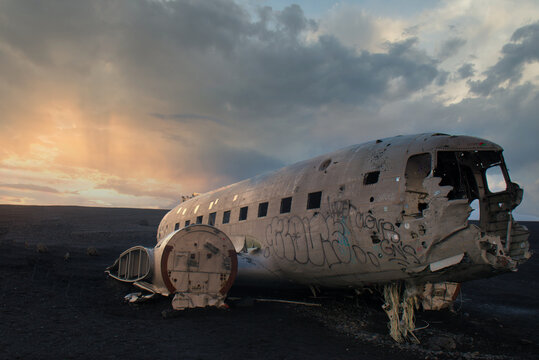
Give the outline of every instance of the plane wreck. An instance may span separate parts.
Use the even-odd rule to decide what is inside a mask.
[[[391,335],[396,341],[415,340],[413,311],[421,304],[424,309],[440,309],[450,305],[458,293],[461,282],[513,271],[530,257],[527,228],[514,221],[512,211],[522,200],[523,190],[510,180],[500,146],[479,138],[441,134],[420,134],[394,137],[352,146],[187,199],[166,214],[159,225],[155,249],[136,247],[126,250],[107,272],[116,279],[130,282],[150,292],[175,296],[172,304],[175,309],[222,304],[231,285],[243,283],[294,283],[315,289],[321,287],[356,289],[377,288],[385,295],[384,309],[390,318]],[[470,223],[473,201],[478,203],[479,223]]]

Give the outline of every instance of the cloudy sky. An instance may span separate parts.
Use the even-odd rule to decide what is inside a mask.
[[[526,196],[518,212],[539,217],[539,3],[535,0],[505,1],[333,1],[315,0],[293,3],[285,0],[191,1],[138,0],[52,1],[0,0],[0,203],[27,204],[64,204],[167,208],[176,204],[182,193],[202,192],[345,146],[383,137],[424,132],[445,132],[483,137],[503,145],[512,180],[524,186]]]

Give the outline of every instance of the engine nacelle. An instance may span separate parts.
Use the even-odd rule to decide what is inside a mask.
[[[113,265],[105,271],[112,277],[120,281],[132,283],[136,286],[152,293],[158,293],[166,296],[174,294],[172,304],[174,309],[182,309],[194,307],[219,306],[223,304],[224,300],[236,277],[238,265],[236,252],[233,244],[226,234],[212,226],[199,224],[189,226],[171,233],[161,241],[153,248],[138,246],[133,247],[123,252]]]

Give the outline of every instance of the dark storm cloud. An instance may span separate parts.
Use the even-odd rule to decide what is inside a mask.
[[[139,50],[145,49],[150,51],[164,45],[177,46],[184,48],[206,48],[214,46],[223,49],[230,49],[245,29],[247,16],[241,8],[229,1],[196,2],[192,1],[169,1],[163,2],[144,0],[80,1],[53,0],[45,2],[34,1],[4,0],[0,5],[3,15],[0,22],[1,36],[13,46],[23,51],[38,62],[54,59],[56,50],[69,49],[85,50],[84,54],[73,54],[78,56],[87,54],[89,62],[97,57],[108,57],[103,51],[114,51],[110,44],[133,46],[136,41],[140,44]],[[126,51],[125,47],[117,47],[117,51]]]
[[[316,23],[313,21],[308,19],[304,16],[303,11],[298,5],[294,4],[286,8],[282,11],[277,13],[275,17],[280,25],[285,31],[289,35],[293,37],[297,37],[301,32],[307,29],[316,29]]]
[[[236,82],[240,89],[228,95],[229,102],[236,108],[249,112],[255,111],[264,114],[282,113],[298,107],[316,107],[335,102],[347,104],[363,103],[373,100],[379,101],[390,98],[406,97],[412,92],[428,85],[436,78],[438,72],[433,61],[415,47],[416,39],[410,39],[402,42],[389,44],[387,53],[372,54],[366,51],[358,54],[352,49],[345,47],[336,38],[329,36],[322,36],[313,44],[303,44],[296,38],[283,41],[252,42],[246,45],[244,54],[238,58],[239,67]],[[392,87],[392,80],[399,80],[398,87]],[[281,38],[278,32],[274,32],[272,36]]]
[[[511,38],[511,42],[502,47],[502,55],[496,64],[489,68],[485,73],[487,79],[480,81],[469,81],[470,91],[476,94],[485,96],[490,94],[506,81],[508,81],[513,84],[518,82],[521,78],[524,65],[534,62],[539,61],[539,22],[519,28],[513,34]]]
[[[445,71],[439,71],[439,73],[436,79],[436,85],[440,86],[444,86],[446,84],[449,77],[449,72]]]
[[[103,96],[104,92],[111,91],[109,81],[114,80],[138,107],[150,99],[178,108],[178,113],[197,114],[202,112],[209,118],[224,119],[228,116],[239,122],[286,115],[307,108],[315,108],[332,103],[354,104],[403,98],[433,82],[439,74],[435,60],[419,50],[415,38],[388,44],[386,53],[356,52],[331,36],[322,36],[317,40],[305,42],[302,37],[305,32],[316,28],[316,22],[306,18],[300,6],[292,5],[280,11],[262,7],[255,18],[231,1],[196,2],[192,1],[170,1],[118,0],[114,1],[50,1],[46,2],[4,1],[0,4],[0,13],[10,15],[0,17],[0,40],[38,66],[47,69],[57,82],[78,80],[88,85],[81,92],[83,104],[103,103],[113,96]],[[146,113],[162,113],[161,108],[147,109]],[[437,83],[443,84],[446,76],[440,76]]]
[[[11,48],[22,53],[30,60],[41,65],[58,65],[58,59],[55,55],[56,51],[74,46],[80,51],[86,50],[85,54],[76,54],[90,57],[92,50],[96,50],[97,41],[100,32],[99,25],[95,23],[96,8],[92,2],[74,1],[52,1],[48,2],[32,1],[11,1],[7,0],[0,3],[0,39],[9,44]],[[80,46],[79,40],[85,40],[84,46]],[[84,14],[90,15],[85,18]]]
[[[458,75],[461,79],[464,79],[472,76],[475,74],[474,65],[470,63],[465,63],[467,64],[463,64],[457,71]]]
[[[448,58],[456,54],[460,48],[466,44],[466,40],[461,38],[452,38],[443,42],[441,47],[437,55],[437,57],[441,60],[447,59]]]

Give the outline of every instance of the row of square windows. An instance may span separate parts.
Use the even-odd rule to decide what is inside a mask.
[[[322,192],[320,190],[319,192],[308,193],[307,204],[307,209],[315,209],[320,208],[322,196]],[[292,197],[281,198],[280,211],[281,214],[288,213],[291,211]],[[258,204],[258,218],[267,216],[269,202],[263,202]],[[247,219],[248,210],[248,206],[240,208],[238,221],[242,221]],[[228,224],[230,221],[231,210],[223,211],[222,224]],[[208,224],[211,225],[215,225],[216,217],[216,212],[209,213]],[[203,215],[201,215],[196,217],[196,224],[203,224]],[[184,226],[186,227],[191,224],[191,220],[186,220]],[[179,229],[180,223],[175,223],[175,230]]]

